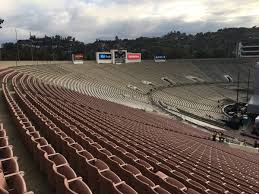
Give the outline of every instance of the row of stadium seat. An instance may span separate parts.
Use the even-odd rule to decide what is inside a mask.
[[[29,120],[45,137],[31,143],[35,145],[47,145],[46,139],[54,148],[67,158],[59,159],[64,162],[69,163],[75,172],[81,176],[94,193],[106,193],[96,185],[100,184],[109,192],[137,193],[149,192],[160,193],[207,193],[222,193],[228,191],[232,193],[255,193],[258,189],[258,170],[257,163],[259,157],[230,149],[207,140],[205,133],[199,131],[177,122],[151,115],[138,110],[134,110],[126,107],[91,97],[63,88],[43,83],[31,76],[19,74],[13,76],[12,82],[15,92],[15,97],[17,104],[27,116]],[[38,133],[33,133],[34,140],[40,137]],[[97,178],[91,179],[89,173],[96,174]],[[37,153],[32,151],[35,160]],[[70,85],[77,85],[73,81]],[[50,78],[55,80],[55,75]],[[29,143],[31,138],[27,138]]]
[[[196,89],[196,83],[186,77],[191,76],[200,78],[205,81],[223,82],[227,82],[223,75],[228,74],[235,80],[235,72],[239,69],[243,70],[243,63],[241,66],[238,61],[232,60],[227,60],[231,63],[227,65],[223,60],[219,60],[219,62],[202,60],[198,62],[190,60],[185,61],[177,60],[172,63],[156,64],[148,60],[142,64],[125,64],[122,66],[107,65],[105,66],[96,64],[89,62],[85,65],[78,65],[76,69],[71,65],[52,65],[29,67],[20,67],[20,71],[28,73],[49,83],[66,87],[73,90],[110,101],[144,109],[155,109],[150,104],[147,93],[153,87],[142,83],[143,80],[152,82],[156,86],[164,86],[169,84],[160,79],[166,76],[171,80],[178,84],[183,83],[193,84],[192,88]],[[200,95],[187,89],[188,92],[179,93],[179,87],[181,91],[185,86],[169,88],[164,91],[155,92],[152,98],[156,102],[163,101],[172,106],[179,109],[201,117],[212,120],[217,121],[222,119],[222,105],[218,104],[218,100],[226,99],[235,99],[235,91],[215,86],[205,85],[202,90],[203,98],[196,100]],[[128,84],[134,85],[143,92],[134,90],[127,87]],[[217,93],[212,97],[215,101],[207,100],[212,93]],[[243,79],[244,75],[242,74],[242,81],[247,81]],[[208,61],[209,66],[204,65]],[[210,69],[214,71],[209,74]],[[223,66],[226,70],[221,70]],[[237,64],[237,68],[233,67]],[[209,90],[208,94],[205,90]],[[245,65],[251,65],[253,63]]]
[[[110,152],[104,148],[102,148],[99,144],[95,142],[92,139],[88,140],[92,142],[88,143],[82,139],[82,134],[79,134],[75,133],[77,128],[73,128],[63,119],[53,117],[53,121],[59,122],[59,126],[65,131],[70,134],[68,135],[76,140],[85,148],[94,155],[98,156],[98,158],[100,158],[109,164],[114,164],[109,167],[113,170],[121,177],[123,177],[126,181],[128,183],[137,191],[140,193],[146,193],[144,192],[153,193],[168,193],[163,189],[157,185],[156,185],[151,181],[140,173],[134,174],[139,171],[133,166],[129,164],[125,163],[119,158],[115,156]],[[42,107],[41,111],[45,110],[46,111],[50,113],[51,111],[46,107]],[[103,177],[105,173],[107,177],[108,175],[112,178],[111,173],[110,173],[104,172]],[[87,174],[87,172],[82,170],[79,172],[82,172],[82,176]],[[118,161],[122,162],[122,164],[119,164],[115,162]],[[120,180],[117,176],[117,180],[116,178],[114,178],[115,180],[116,181]],[[51,118],[51,115],[47,116]],[[113,177],[116,177],[114,173]],[[62,121],[64,122],[62,125]],[[114,193],[114,190],[113,192],[110,193]],[[93,177],[93,175],[90,176]],[[63,124],[66,123],[65,125]],[[56,144],[59,145],[61,144]],[[70,154],[71,156],[71,151]],[[117,182],[115,183],[118,184]],[[70,133],[69,132],[70,129]]]
[[[12,147],[8,142],[8,137],[2,123],[0,123],[0,175],[0,193],[7,194],[9,193],[14,194],[22,193],[25,194],[33,194],[33,192],[27,192],[26,184],[23,177],[25,173],[19,170],[19,166],[17,161],[17,157],[14,156],[13,152]]]
[[[230,187],[232,186],[231,185],[234,186],[235,186],[235,183],[231,183],[231,181],[229,181],[230,185],[223,184],[222,182],[222,184],[226,186],[228,189],[232,189],[231,192],[232,190],[235,191],[235,189]],[[70,112],[70,114],[72,110],[75,109],[75,105],[73,103],[72,107],[73,105],[73,109],[71,106]],[[144,134],[140,134],[139,137],[142,137],[143,135]],[[76,115],[74,119],[79,117],[78,116],[78,115]],[[63,108],[65,105],[66,104],[62,104]],[[57,96],[62,96],[59,94],[57,94]],[[57,107],[60,109],[61,109],[61,107]],[[100,119],[101,118],[95,117],[96,118]],[[112,134],[112,131],[108,131],[111,132]],[[240,189],[242,186],[241,184]],[[50,94],[53,95],[53,93]],[[41,99],[42,101],[44,100],[42,99]],[[66,102],[67,103],[69,100]],[[130,133],[133,134],[135,133]],[[237,189],[236,191],[238,192]],[[38,90],[37,92],[39,92]],[[96,122],[95,124],[97,124]],[[115,122],[114,124],[116,124]],[[127,130],[129,130],[128,128]],[[123,138],[125,138],[124,136]],[[126,145],[125,147],[127,147]],[[223,170],[225,170],[224,168]],[[244,189],[243,187],[242,189]],[[161,153],[161,150],[160,151]],[[225,181],[225,178],[224,179]],[[227,179],[226,180],[227,182]]]
[[[102,98],[111,101],[115,101],[123,104],[127,103],[133,105],[139,104],[140,107],[144,107],[147,106],[147,97],[144,95],[131,89],[127,88],[127,82],[125,83],[115,82],[111,80],[104,82],[103,75],[101,79],[97,79],[91,76],[87,75],[82,76],[80,72],[76,73],[70,73],[66,75],[58,75],[54,74],[55,70],[54,68],[53,72],[50,71],[52,66],[47,67],[41,67],[43,68],[37,67],[31,67],[27,70],[28,67],[22,67],[20,70],[27,73],[32,74],[37,77],[45,81],[50,83],[59,85],[64,86],[70,89],[91,95],[98,98]]]
[[[44,137],[41,137],[39,132],[35,128],[24,113],[12,96],[8,88],[8,79],[17,73],[13,72],[4,77],[2,86],[4,94],[5,99],[8,105],[10,111],[22,138],[29,151],[32,153],[34,160],[40,164],[40,169],[48,176],[48,180],[51,186],[55,189],[56,193],[66,193],[73,194],[77,193],[86,194],[90,194],[92,193],[86,184],[82,180],[82,178],[77,176],[63,155],[56,153],[52,146],[50,145]],[[18,188],[14,191],[9,193],[24,193],[25,188]],[[31,110],[34,110],[28,101],[23,103],[27,103]],[[21,187],[21,184],[14,184]],[[14,88],[16,92],[18,91]],[[19,93],[16,94],[19,95]]]
[[[6,130],[0,119],[0,193],[6,194],[10,193],[11,194],[33,194],[33,192],[31,192],[27,191],[27,189],[25,181],[23,177],[24,176],[24,172],[19,170],[18,159],[15,155],[14,157],[13,148],[13,146],[9,144],[8,137]],[[0,72],[0,78],[5,76],[8,73],[12,71],[8,69],[1,69]],[[1,84],[3,91],[5,91],[4,83]],[[1,82],[5,82],[3,81],[1,80]]]
[[[35,107],[34,107],[40,115],[36,115],[32,112],[24,105],[23,109],[24,108],[29,114],[34,116],[32,119],[37,125],[41,126],[42,132],[55,148],[68,158],[69,161],[74,168],[74,169],[78,169],[78,173],[82,175],[82,176],[94,193],[102,193],[100,194],[109,193],[137,193],[123,181],[115,174],[111,171],[109,167],[101,160],[95,158],[79,144],[74,141],[75,136],[71,135],[72,136],[68,136],[65,132],[56,127],[56,125],[43,114]],[[83,142],[85,146],[88,141],[81,138],[81,142]],[[92,149],[95,149],[94,145],[88,144]],[[78,138],[82,136],[77,136]],[[19,102],[22,103],[22,101]]]

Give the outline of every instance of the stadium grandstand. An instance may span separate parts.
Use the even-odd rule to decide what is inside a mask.
[[[250,39],[252,40],[248,40],[240,41],[237,45],[237,57],[259,57],[259,39]]]
[[[27,65],[0,69],[1,87],[1,107],[0,116],[5,114],[9,118],[15,132],[7,134],[5,122],[1,126],[1,146],[0,150],[1,172],[0,193],[23,194],[43,193],[70,194],[196,194],[259,193],[259,159],[258,148],[252,148],[255,141],[254,135],[243,136],[244,133],[249,133],[249,129],[232,130],[225,126],[227,119],[231,118],[224,110],[231,105],[247,104],[253,92],[254,85],[256,81],[255,76],[248,80],[249,74],[254,75],[256,62],[258,58],[165,60],[161,63],[148,60],[139,61],[140,55],[132,54],[139,62],[125,63],[115,64],[110,63],[104,64],[93,61],[85,61],[81,63],[63,62],[49,64]],[[23,149],[28,153],[19,160],[14,155],[12,149]],[[23,160],[26,156],[32,160],[31,166],[25,166]],[[21,140],[21,144],[17,144],[16,139]],[[23,166],[25,173],[18,167]],[[38,173],[39,178],[31,174]],[[30,188],[39,188],[32,192]],[[9,142],[15,142],[13,147]]]

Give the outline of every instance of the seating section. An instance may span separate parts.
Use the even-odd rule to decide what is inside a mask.
[[[46,180],[56,193],[79,193],[110,194],[159,193],[163,194],[170,193],[176,194],[209,193],[259,193],[259,155],[248,153],[225,146],[209,140],[209,134],[177,121],[111,102],[107,99],[101,99],[84,94],[83,87],[88,87],[86,82],[76,88],[80,81],[74,81],[78,78],[69,79],[60,84],[63,77],[65,81],[70,70],[61,66],[51,66],[52,72],[59,71],[59,75],[51,74],[40,66],[21,69],[17,71],[6,72],[2,82],[3,93],[11,114],[19,132],[20,136],[42,173],[46,175]],[[109,90],[109,81],[105,89]],[[9,152],[3,150],[4,155]],[[97,87],[94,92],[100,91]],[[114,94],[118,91],[109,91]],[[12,182],[8,185],[16,185]],[[97,75],[98,70],[94,69]]]
[[[20,170],[18,162],[18,158],[14,155],[13,150],[13,146],[9,144],[7,132],[0,118],[0,193],[3,194],[33,194],[33,192],[31,192],[27,191],[26,182],[25,184],[24,176],[24,172]],[[1,69],[0,72],[0,78],[4,76],[8,73],[12,71],[13,70],[7,69]]]
[[[155,63],[152,61],[143,61],[142,63],[117,65],[107,64],[97,64],[91,61],[87,61],[86,64],[76,66],[67,64],[63,65],[51,65],[25,66],[19,67],[19,71],[32,75],[48,83],[58,85],[82,93],[99,98],[137,108],[149,110],[156,110],[151,104],[151,98],[154,103],[158,104],[162,102],[180,111],[184,111],[200,117],[219,122],[224,116],[222,109],[229,100],[235,101],[236,97],[236,89],[237,73],[240,72],[240,101],[246,101],[246,94],[248,71],[249,68],[253,73],[253,67],[256,63],[256,59],[209,59],[197,60],[169,60],[164,63]],[[234,83],[228,83],[225,75],[231,76]],[[251,76],[252,83],[255,76]],[[164,80],[165,76],[169,81]],[[151,89],[154,92],[150,93]]]
[[[64,156],[59,153],[55,152],[55,150],[48,142],[44,137],[40,136],[40,134],[35,128],[14,99],[7,85],[9,78],[15,76],[15,72],[11,72],[3,78],[2,87],[5,99],[9,107],[9,109],[17,128],[24,143],[33,156],[33,159],[39,164],[40,170],[47,175],[50,184],[57,193],[71,193],[90,194],[92,193],[88,186],[84,183],[81,177],[78,177],[67,161]],[[0,193],[22,194],[20,193],[34,194],[26,191],[26,186],[22,177],[24,172],[20,172],[16,160],[9,145],[1,148],[2,155],[6,157],[1,160],[1,164],[3,168],[2,181],[3,185],[1,188],[8,190]],[[7,138],[3,134],[3,138]],[[32,105],[30,108],[33,109]],[[77,186],[80,185],[80,188]]]

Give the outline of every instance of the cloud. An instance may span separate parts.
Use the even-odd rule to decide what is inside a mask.
[[[1,0],[0,12],[3,19],[5,19],[4,28],[0,30],[0,42],[11,41],[15,41],[15,36],[14,29],[17,28],[19,39],[27,38],[30,32],[39,36],[60,34],[65,36],[68,35],[74,36],[79,40],[86,42],[94,41],[96,38],[109,39],[113,38],[117,35],[122,38],[135,38],[139,36],[160,36],[172,30],[178,30],[189,33],[212,31],[225,27],[251,27],[255,25],[259,22],[259,4],[258,0],[206,0],[195,0],[191,1],[187,0],[162,0],[158,1],[152,0],[69,0],[9,0],[7,1]]]

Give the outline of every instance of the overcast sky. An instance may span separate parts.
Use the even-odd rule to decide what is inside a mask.
[[[101,39],[114,39],[116,34],[121,38],[135,38],[141,36],[159,36],[171,31],[177,30],[188,33],[215,31],[220,28],[229,27],[246,27],[259,26],[259,0],[160,0],[0,0],[0,18],[5,20],[3,27],[0,31],[0,43],[8,41],[14,41],[15,37],[15,28],[17,28],[19,39],[28,38],[30,32],[38,36],[59,34],[62,35],[69,35],[73,36],[77,39],[86,43],[91,42],[98,38]]]

